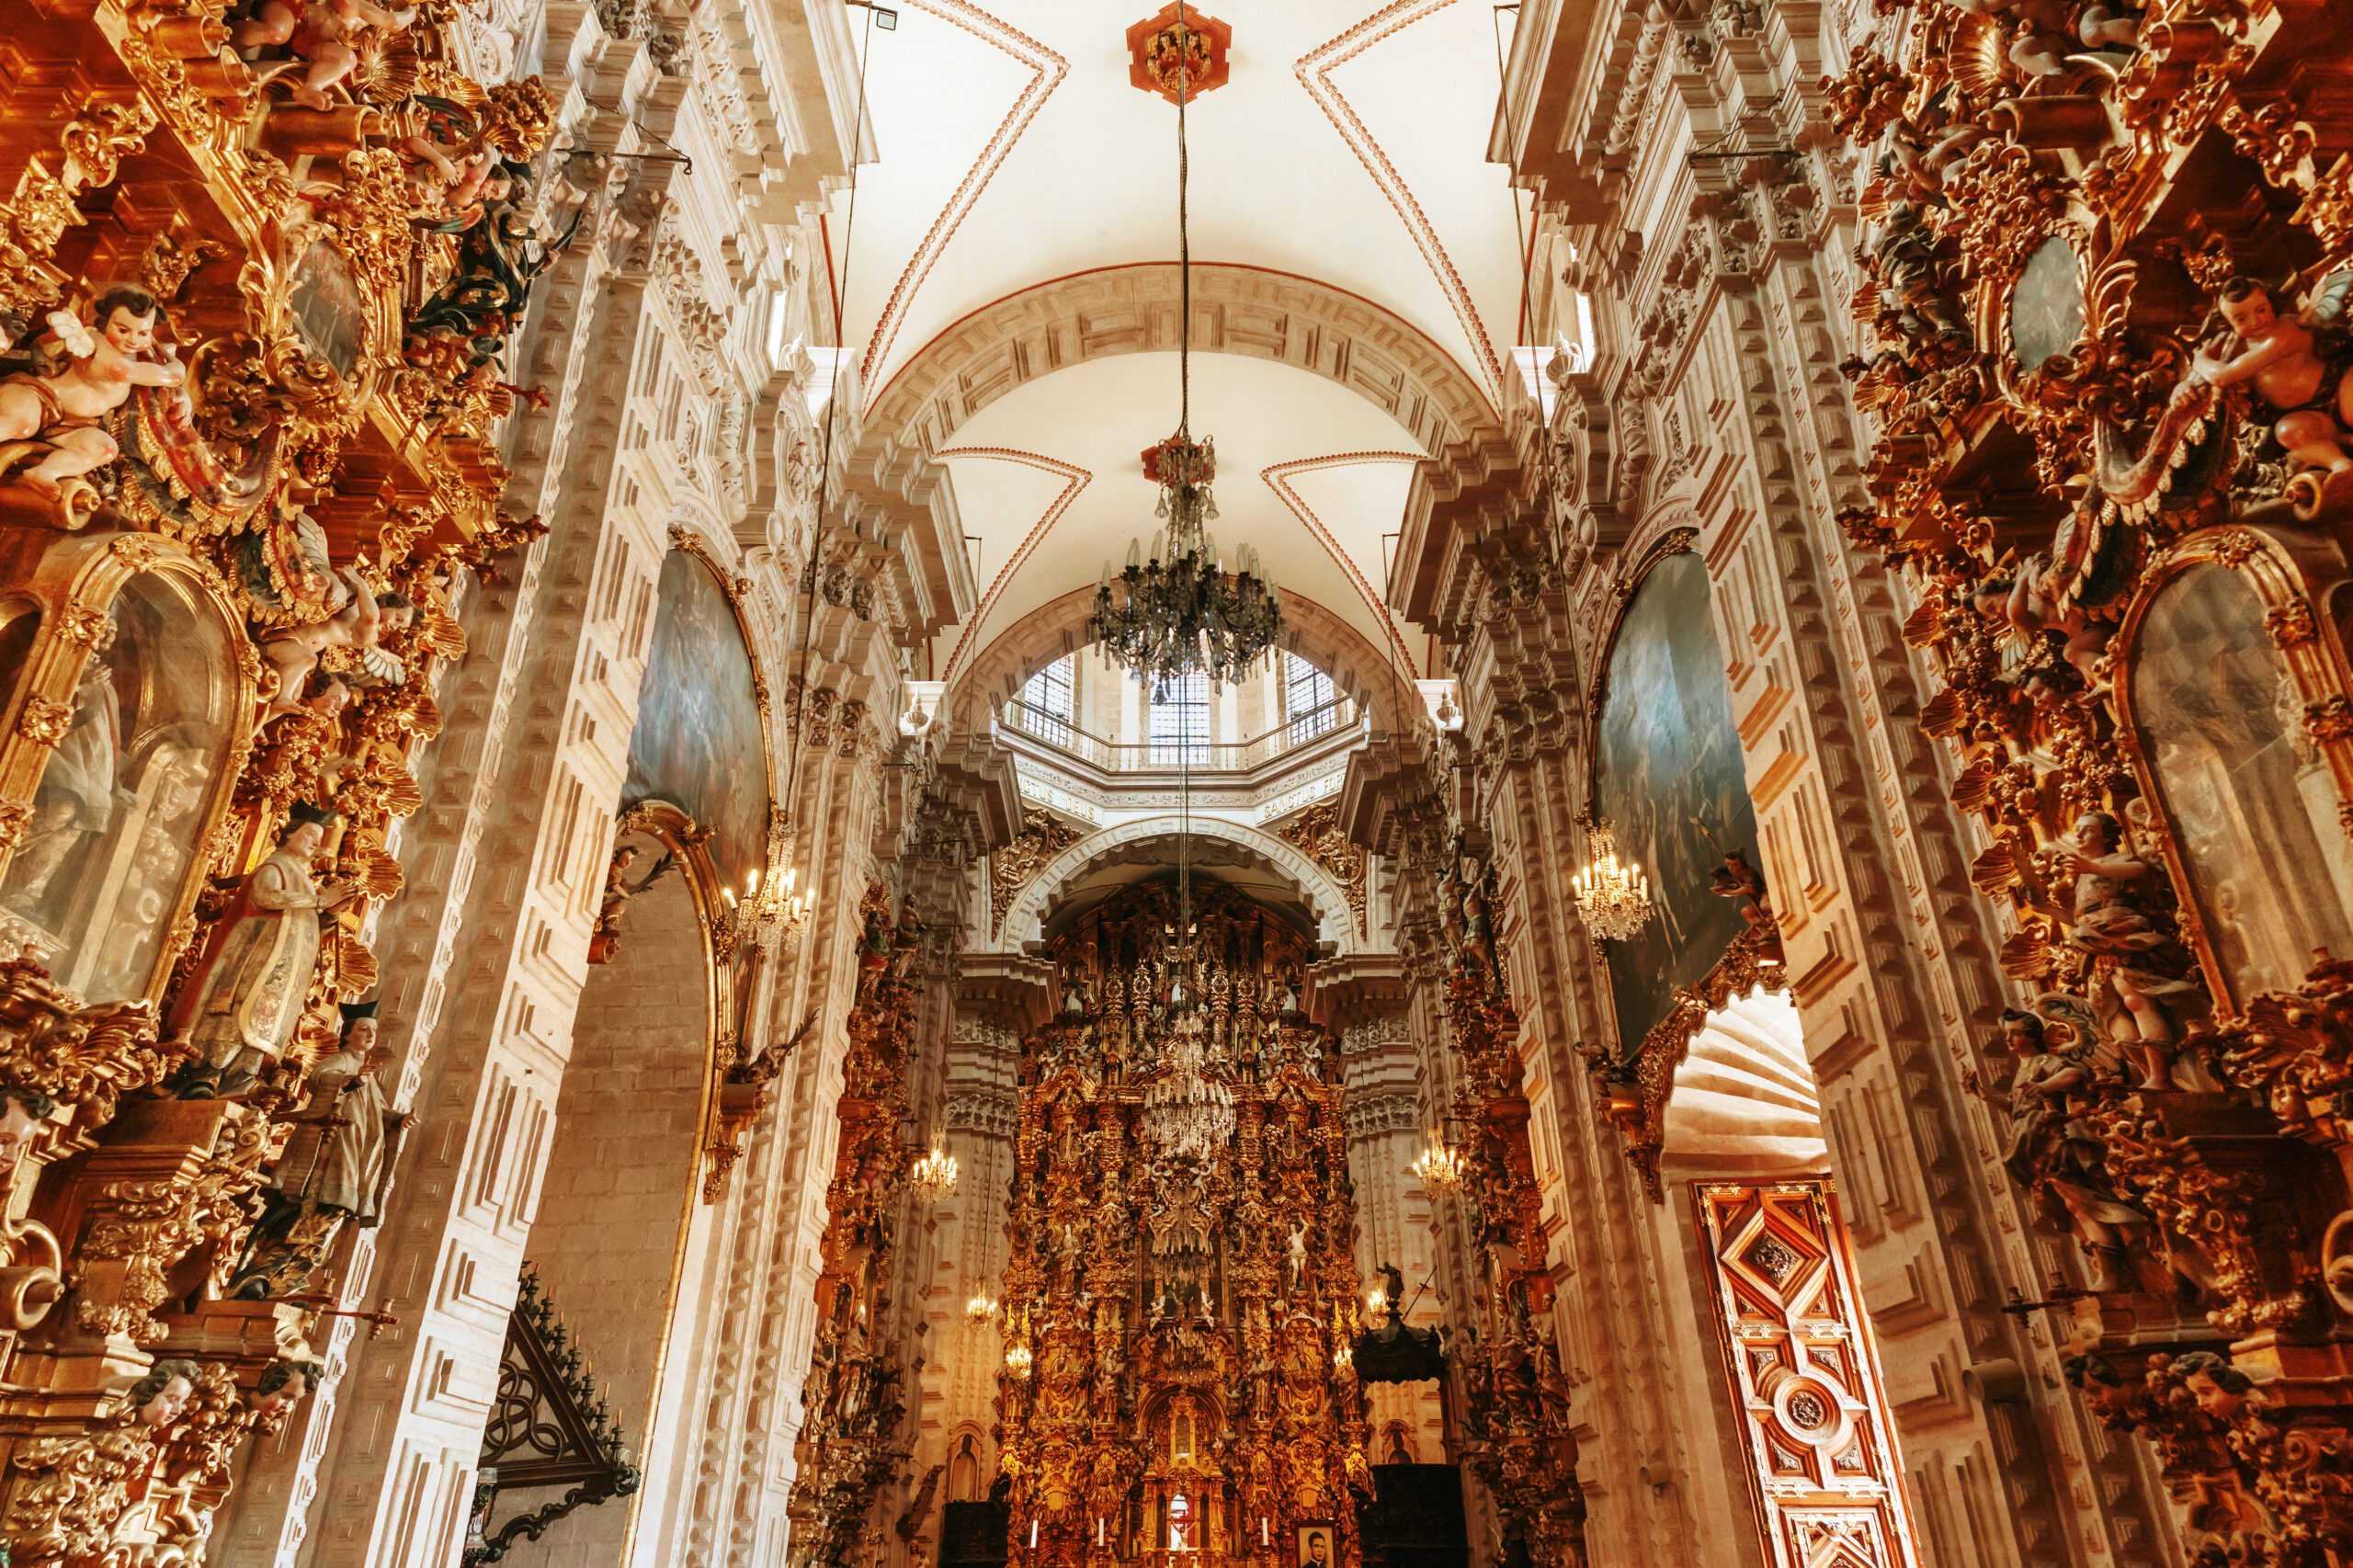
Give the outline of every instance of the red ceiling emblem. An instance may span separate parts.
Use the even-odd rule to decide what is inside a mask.
[[[1188,101],[1225,84],[1229,74],[1228,54],[1232,27],[1187,5],[1181,48],[1179,39],[1178,6],[1173,1],[1158,15],[1132,25],[1125,34],[1131,56],[1131,85],[1141,89],[1156,93],[1172,102],[1177,101],[1180,76]]]

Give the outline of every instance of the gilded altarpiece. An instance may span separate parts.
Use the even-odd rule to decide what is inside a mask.
[[[2000,960],[2013,994],[1961,1088],[1982,1102],[2011,1179],[2075,1265],[2034,1301],[2011,1303],[2065,1347],[2068,1377],[2101,1420],[2153,1440],[2190,1561],[2334,1564],[2353,1556],[2342,1396],[2353,1301],[2336,1283],[2347,1233],[2342,1085],[2353,1079],[2344,887],[2353,791],[2353,710],[2341,608],[2353,499],[2353,369],[2346,349],[2353,277],[2353,132],[2338,89],[2352,57],[2327,6],[2225,2],[2121,12],[2087,3],[2013,17],[1962,6],[1914,7],[1898,53],[1866,52],[1823,85],[1831,120],[1866,156],[1857,353],[1844,367],[1874,438],[1864,473],[1872,502],[1841,517],[1853,546],[1881,557],[1914,605],[1904,632],[1938,685],[1918,722],[1952,747],[1951,804],[1978,834],[1970,882],[2002,909]]]
[[[1009,1481],[1011,1560],[1017,1564],[1292,1562],[1323,1532],[1330,1562],[1350,1568],[1361,1562],[1355,1503],[1370,1490],[1362,1398],[1351,1365],[1360,1315],[1336,1042],[1300,1011],[1299,971],[1314,958],[1310,940],[1279,916],[1218,883],[1191,890],[1188,919],[1177,888],[1157,881],[1131,887],[1082,915],[1047,943],[1064,978],[1062,1011],[1024,1042],[1007,1267],[1002,1294],[1007,1363],[999,1379],[1003,1471]]]

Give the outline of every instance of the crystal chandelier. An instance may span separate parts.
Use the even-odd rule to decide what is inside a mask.
[[[1425,1187],[1436,1191],[1449,1192],[1459,1187],[1466,1172],[1466,1159],[1461,1152],[1434,1138],[1422,1154],[1408,1167]]]
[[[983,1288],[967,1302],[967,1313],[970,1320],[977,1326],[986,1325],[994,1320],[1000,1303],[987,1293],[986,1288]]]
[[[1027,1346],[1016,1344],[1006,1352],[1006,1362],[1007,1369],[1016,1379],[1026,1380],[1029,1376],[1033,1362],[1033,1354]]]
[[[1244,546],[1229,575],[1206,525],[1218,515],[1211,487],[1215,470],[1214,440],[1193,441],[1189,433],[1189,250],[1187,200],[1186,103],[1190,73],[1178,72],[1180,302],[1180,416],[1176,433],[1142,453],[1144,474],[1161,489],[1156,514],[1166,525],[1154,532],[1149,555],[1131,539],[1125,567],[1116,577],[1106,561],[1089,627],[1108,665],[1125,669],[1164,701],[1173,680],[1198,672],[1218,686],[1233,682],[1279,642],[1283,628],[1278,593],[1266,579],[1255,549]],[[1176,27],[1180,51],[1188,29],[1181,0]]]
[[[916,1162],[910,1174],[910,1184],[918,1198],[935,1203],[943,1200],[952,1193],[958,1178],[959,1165],[954,1157],[945,1153],[936,1137],[928,1153]]]
[[[1200,1014],[1188,1008],[1178,1017],[1173,1028],[1165,1071],[1145,1088],[1144,1096],[1146,1131],[1163,1156],[1205,1163],[1212,1151],[1231,1142],[1236,1119],[1232,1092],[1225,1085],[1207,1076],[1206,1032]]]
[[[1575,900],[1586,926],[1597,937],[1622,941],[1635,936],[1651,917],[1652,904],[1646,878],[1637,862],[1620,863],[1612,832],[1607,822],[1594,821],[1587,825],[1590,862],[1572,878]]]

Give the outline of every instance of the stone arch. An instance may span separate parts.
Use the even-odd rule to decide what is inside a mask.
[[[1089,360],[1131,353],[1176,350],[1179,269],[1174,263],[1142,263],[1076,273],[1006,296],[944,329],[897,370],[865,412],[858,466],[888,485],[911,475],[951,443],[953,433],[983,407],[1032,381]],[[1247,266],[1196,263],[1190,267],[1195,352],[1241,354],[1321,375],[1368,399],[1411,432],[1425,452],[1435,452],[1498,420],[1477,381],[1421,329],[1370,301],[1310,278]]]
[[[1041,939],[1044,920],[1069,885],[1105,866],[1137,858],[1151,846],[1184,834],[1195,839],[1211,841],[1242,862],[1273,871],[1292,883],[1319,922],[1319,938],[1336,943],[1340,955],[1350,953],[1358,946],[1354,915],[1342,889],[1324,869],[1289,843],[1261,830],[1222,819],[1197,817],[1187,819],[1173,813],[1126,821],[1080,839],[1047,862],[1009,905],[993,945],[995,950],[1019,952],[1026,943]]]
[[[956,730],[972,730],[984,722],[983,715],[1015,695],[1031,674],[1055,659],[1087,648],[1086,628],[1096,590],[1089,586],[1066,593],[1027,613],[948,676],[947,713]],[[1397,670],[1381,648],[1341,615],[1287,589],[1282,602],[1287,628],[1283,646],[1331,674],[1336,689],[1357,702],[1377,730],[1393,731],[1410,726],[1418,700],[1413,676]]]

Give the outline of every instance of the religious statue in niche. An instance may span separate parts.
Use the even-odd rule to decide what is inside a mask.
[[[1973,1068],[1963,1073],[1963,1086],[2010,1118],[2002,1159],[2013,1180],[2041,1203],[2047,1215],[2072,1233],[2090,1266],[2094,1291],[2142,1290],[2156,1295],[2172,1291],[2172,1275],[2152,1250],[2161,1244],[2153,1217],[2120,1195],[2106,1171],[2106,1147],[2082,1118],[2105,1074],[2118,1065],[2098,1037],[2097,1024],[2076,998],[2058,995],[2045,998],[2076,1039],[2062,1049],[2048,1040],[2049,1022],[2038,1013],[2010,1008],[2002,1015],[2002,1042],[2015,1064],[2006,1087],[1982,1083]]]
[[[49,316],[50,332],[37,347],[41,369],[0,380],[0,475],[16,470],[12,482],[48,498],[59,497],[63,485],[114,460],[120,449],[100,423],[130,399],[135,387],[179,389],[188,373],[168,347],[158,349],[155,334],[163,313],[153,296],[135,288],[113,288],[98,297],[90,325],[62,310]]]
[[[112,614],[101,620],[76,687],[69,727],[41,773],[22,846],[11,867],[5,903],[11,910],[29,915],[41,904],[56,874],[71,852],[110,826],[119,809],[133,801],[119,779],[123,724],[111,663],[107,657],[120,630]]]
[[[296,1131],[269,1177],[266,1206],[226,1294],[234,1299],[265,1300],[286,1295],[301,1287],[328,1258],[345,1221],[368,1229],[379,1221],[386,1179],[396,1158],[400,1135],[415,1124],[415,1116],[390,1108],[379,1079],[391,1052],[380,1040],[376,1002],[343,1005],[344,1032],[337,1050],[311,1069],[304,1100],[291,1119]]]
[[[2123,846],[2119,821],[2106,812],[2089,812],[2079,817],[2071,841],[2058,846],[2063,866],[2075,874],[2074,922],[2066,933],[2069,943],[2092,959],[2096,998],[2117,1040],[2137,1060],[2143,1089],[2213,1088],[2194,1060],[2177,1062],[2177,1019],[2203,1018],[2205,997],[2190,954],[2160,919],[2154,903],[2166,879],[2159,869]]]
[[[322,924],[358,894],[347,881],[315,882],[312,864],[322,846],[334,814],[309,802],[297,802],[274,852],[245,879],[229,910],[215,926],[205,954],[183,987],[168,1021],[174,1038],[197,1046],[200,1055],[175,1083],[181,1098],[237,1097],[251,1090],[263,1072],[275,1065],[293,1039],[320,955]]]

